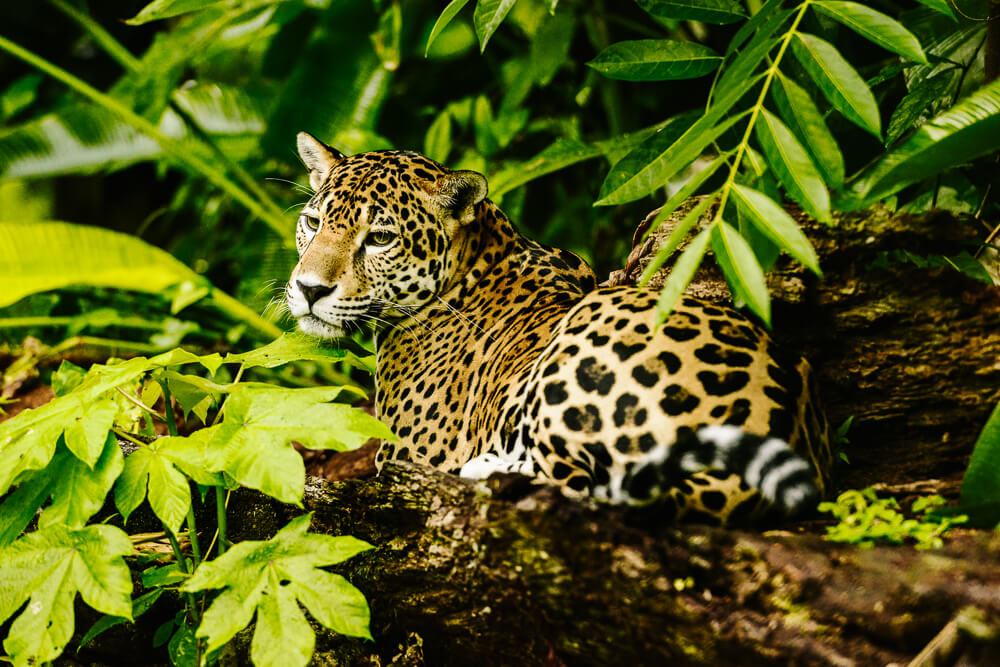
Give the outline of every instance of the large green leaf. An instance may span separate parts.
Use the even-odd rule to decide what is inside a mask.
[[[474,15],[474,24],[476,33],[480,42],[481,52],[484,52],[488,42],[518,0],[478,0]]]
[[[273,368],[295,361],[305,360],[314,361],[350,361],[361,367],[374,371],[370,359],[360,359],[354,354],[339,347],[333,347],[321,339],[296,332],[283,334],[277,339],[266,345],[244,353],[236,354],[228,354],[225,358],[225,363],[240,363],[246,368],[262,367]],[[353,388],[345,388],[350,391],[358,391]]]
[[[799,139],[803,142],[822,173],[826,183],[833,188],[838,189],[843,185],[845,170],[843,158],[835,139],[828,129],[823,117],[806,91],[790,79],[779,72],[775,82],[771,89],[772,96],[781,115]]]
[[[620,41],[610,45],[586,64],[609,78],[628,81],[652,81],[686,79],[702,76],[716,69],[721,61],[721,56],[710,48],[696,43],[671,40],[650,40]]]
[[[305,474],[302,459],[290,444],[292,439],[309,448],[349,449],[359,446],[372,437],[395,440],[395,436],[385,425],[361,410],[348,405],[328,403],[343,390],[339,387],[326,387],[291,389],[245,384],[234,387],[226,403],[223,420],[205,447],[221,457],[213,470],[223,470],[243,485],[257,489],[284,502],[301,504]],[[303,420],[304,413],[309,415],[308,421]]]
[[[814,249],[799,227],[784,209],[764,194],[745,186],[733,184],[732,195],[739,209],[753,225],[778,247],[784,249],[816,274],[821,275],[817,256]]]
[[[777,175],[790,196],[796,201],[814,218],[829,225],[831,220],[829,194],[823,180],[805,149],[781,120],[766,109],[762,109],[762,113],[755,125],[756,135],[767,157],[769,165]]]
[[[32,223],[0,222],[0,283],[5,287],[0,293],[0,307],[7,306],[31,294],[76,285],[111,287],[155,293],[160,293],[170,286],[186,281],[203,281],[201,277],[169,254],[135,237],[101,228],[58,222]]]
[[[927,64],[927,59],[916,37],[898,22],[884,14],[859,3],[829,0],[819,0],[813,3],[813,6],[875,43],[910,60]]]
[[[804,33],[796,33],[792,43],[794,54],[830,103],[835,108],[848,119],[877,137],[881,139],[881,124],[878,106],[870,90],[861,77],[843,57],[835,47],[820,38]]]
[[[770,302],[764,274],[751,247],[737,230],[724,221],[720,221],[712,229],[712,246],[716,261],[722,270],[737,300],[745,302],[766,324],[770,326]]]
[[[207,652],[222,646],[257,617],[251,651],[252,662],[259,667],[294,667],[307,665],[314,646],[314,636],[298,604],[302,604],[321,625],[344,635],[370,638],[369,623],[370,613],[364,595],[342,577],[318,568],[339,563],[371,548],[369,544],[348,536],[335,537],[307,532],[312,514],[306,514],[293,520],[269,541],[243,541],[213,561],[204,561],[181,589],[188,592],[225,588],[212,603],[203,616],[197,635],[207,640]]]
[[[716,24],[727,24],[746,18],[740,3],[733,0],[636,0],[640,7],[653,16],[660,18],[700,21]]]
[[[89,606],[107,614],[131,619],[132,609],[130,596],[132,583],[128,568],[122,557],[133,552],[131,541],[121,529],[104,525],[73,529],[58,525],[52,525],[27,534],[9,546],[0,548],[0,625],[23,607],[23,611],[11,624],[3,646],[16,665],[35,665],[57,659],[72,636],[74,628],[74,602],[78,592]]]
[[[851,188],[851,196],[843,205],[859,208],[890,195],[909,185],[940,173],[951,167],[1000,150],[1000,80],[995,80],[979,89],[948,110],[922,126],[908,139],[854,179]]]
[[[886,134],[886,145],[891,146],[916,124],[921,118],[926,110],[936,102],[947,99],[947,92],[958,73],[956,70],[947,70],[937,75],[917,81],[911,89],[898,104],[890,119]]]

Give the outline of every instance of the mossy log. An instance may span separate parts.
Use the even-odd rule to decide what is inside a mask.
[[[393,465],[376,478],[308,482],[305,509],[315,512],[313,530],[359,536],[377,547],[345,564],[340,570],[368,596],[372,610],[373,643],[320,633],[315,664],[402,665],[887,665],[1000,665],[1000,537],[989,532],[955,531],[941,550],[920,551],[908,546],[863,549],[822,540],[816,520],[765,533],[659,524],[652,509],[641,513],[570,501],[549,488],[536,488],[517,476],[475,483],[413,466]],[[977,435],[1000,394],[1000,291],[947,268],[928,268],[921,263],[884,261],[887,253],[904,250],[914,257],[954,254],[969,247],[977,233],[970,223],[942,215],[894,216],[878,210],[844,218],[831,228],[805,223],[822,259],[823,282],[783,259],[771,279],[776,335],[802,349],[812,359],[832,421],[855,416],[847,451],[851,464],[839,472],[838,489],[872,484],[906,493],[938,490],[953,495]],[[265,539],[299,510],[242,490],[233,496],[230,531],[235,539]],[[135,664],[133,654],[115,653],[114,629],[81,660]],[[711,266],[699,274],[692,291],[713,298],[729,298]],[[639,248],[617,281],[633,279],[654,247]],[[249,635],[238,640],[224,662],[244,665],[249,647]],[[125,645],[154,626],[155,615],[126,632]],[[198,525],[210,525],[210,511]]]

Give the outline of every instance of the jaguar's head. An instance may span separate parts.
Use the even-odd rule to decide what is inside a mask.
[[[315,193],[301,211],[295,235],[299,258],[285,289],[290,314],[297,319],[301,331],[326,338],[342,336],[351,326],[378,318],[391,321],[405,317],[434,299],[451,278],[478,206],[486,198],[487,184],[483,175],[470,171],[452,171],[419,154],[399,151],[376,151],[347,157],[304,131],[298,135],[298,153],[309,171],[310,183]]]

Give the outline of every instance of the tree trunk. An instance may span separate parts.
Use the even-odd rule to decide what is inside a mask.
[[[309,481],[305,508],[315,512],[313,530],[358,536],[377,546],[340,569],[370,600],[375,644],[320,633],[315,664],[406,665],[887,665],[1000,665],[1000,536],[969,530],[950,532],[943,550],[920,551],[908,546],[865,549],[823,541],[818,519],[787,528],[796,532],[759,533],[691,526],[662,526],[653,511],[638,512],[574,502],[513,475],[475,483],[417,467],[392,465],[377,478]],[[838,489],[873,484],[903,493],[941,491],[954,496],[977,434],[1000,396],[1000,291],[947,268],[927,268],[919,258],[967,250],[976,232],[968,223],[942,215],[892,216],[879,209],[841,219],[833,228],[806,223],[826,276],[821,282],[783,259],[771,279],[775,335],[800,347],[813,362],[832,422],[854,415],[847,464],[838,473]],[[230,530],[234,539],[265,539],[298,511],[243,490],[233,495]],[[128,663],[133,657],[115,653],[115,629],[80,659]],[[729,298],[713,268],[701,271],[691,292],[716,298]],[[618,283],[636,275],[653,244],[635,252],[624,272],[611,278]],[[244,632],[224,661],[246,664],[250,636]],[[886,261],[886,253],[902,256],[909,252],[909,261]],[[210,511],[198,524],[210,526]]]

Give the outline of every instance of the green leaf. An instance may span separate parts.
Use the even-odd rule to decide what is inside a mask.
[[[478,0],[474,15],[474,25],[481,47],[481,53],[485,51],[486,46],[489,40],[518,0]]]
[[[672,122],[632,151],[612,167],[601,187],[599,198],[595,205],[610,205],[626,203],[648,195],[665,184],[669,179],[683,169],[720,135],[743,117],[746,113],[732,114],[723,120],[738,100],[758,82],[759,76],[743,80],[741,85],[731,90],[726,97],[718,99],[708,112],[690,112],[677,117]]]
[[[845,168],[843,158],[835,139],[829,130],[821,114],[806,91],[791,79],[778,72],[776,83],[771,89],[772,96],[781,115],[796,135],[805,145],[823,176],[825,182],[835,190],[843,186]]]
[[[169,448],[171,438],[161,438],[148,446],[139,448],[127,458],[123,473],[115,486],[115,502],[125,521],[147,496],[147,485],[150,504],[155,514],[174,535],[178,533],[191,505],[190,490],[187,479],[180,471],[168,453],[160,450]]]
[[[424,145],[424,154],[428,157],[439,162],[445,162],[451,151],[451,131],[452,127],[451,114],[445,109],[433,122],[426,133]]]
[[[203,562],[181,590],[189,592],[224,588],[204,614],[196,636],[206,639],[209,652],[221,647],[251,622],[256,611],[257,621],[251,646],[251,658],[258,667],[268,665],[295,667],[307,664],[312,652],[314,637],[298,605],[302,604],[320,624],[341,634],[369,638],[369,608],[362,594],[341,576],[329,573],[318,568],[342,562],[372,547],[368,544],[351,537],[337,537],[307,533],[312,514],[306,514],[295,519],[268,541],[243,541],[213,561]]]
[[[83,404],[80,414],[76,415],[67,427],[64,434],[66,445],[74,455],[89,466],[93,466],[104,449],[107,438],[118,410],[118,406],[109,397]]]
[[[81,527],[97,512],[103,507],[108,493],[123,470],[123,457],[114,434],[105,432],[103,451],[92,467],[87,465],[61,447],[44,471],[37,472],[36,477],[43,476],[56,481],[50,488],[52,502],[39,517],[39,526],[59,525],[71,528]]]
[[[794,54],[830,103],[835,108],[849,120],[881,139],[881,125],[878,106],[870,90],[860,76],[831,44],[815,36],[797,32],[792,44]]]
[[[814,218],[827,224],[831,223],[829,194],[821,177],[805,149],[781,120],[763,108],[755,127],[756,135],[767,158],[769,166],[773,169],[791,197],[800,204]]]
[[[898,22],[884,14],[859,3],[829,0],[817,0],[813,6],[869,40],[910,60],[926,64],[927,60],[917,38]]]
[[[301,457],[289,443],[294,440],[307,447],[343,450],[357,447],[373,437],[397,440],[392,432],[380,422],[361,410],[348,405],[327,403],[342,391],[339,387],[291,389],[243,384],[233,389],[226,403],[223,420],[207,444],[208,449],[216,451],[224,463],[214,470],[223,470],[243,485],[257,489],[284,502],[300,504],[303,492],[304,468]],[[305,414],[310,415],[307,423],[301,416]]]
[[[720,221],[712,229],[712,245],[716,261],[722,270],[737,299],[745,303],[770,327],[770,302],[764,274],[750,246],[738,231],[724,221]]]
[[[469,0],[452,0],[444,9],[436,21],[432,29],[425,47],[424,57],[426,58],[433,43],[444,30],[461,9],[467,4]]]
[[[696,272],[705,254],[712,232],[711,227],[700,232],[684,250],[674,265],[661,291],[657,305],[657,324],[661,323],[666,320]],[[713,200],[710,196],[707,200]]]
[[[776,245],[785,250],[804,265],[818,275],[821,275],[818,258],[814,249],[799,227],[786,211],[763,193],[735,183],[732,190],[733,198],[739,209],[754,226]]]
[[[664,18],[699,21],[715,24],[729,24],[747,17],[739,3],[733,0],[637,0],[638,5],[648,13],[658,18]]]
[[[960,496],[961,506],[971,506],[992,503],[1000,503],[1000,404],[998,404],[987,421],[978,438],[968,467],[963,478]]]
[[[53,392],[57,397],[62,396],[70,392],[82,383],[87,371],[67,360],[63,360],[57,370],[52,373],[51,380],[51,385]]]
[[[143,8],[136,16],[125,22],[131,25],[141,25],[146,23],[200,10],[204,8],[224,2],[226,0],[155,0]]]
[[[79,529],[52,525],[27,534],[9,546],[0,548],[0,625],[24,606],[24,610],[11,624],[3,646],[16,665],[37,664],[57,659],[72,636],[74,627],[74,601],[78,592],[89,606],[106,614],[131,618],[132,612],[131,598],[132,581],[122,556],[133,553],[132,543],[124,532],[112,526],[94,525]]]
[[[968,162],[978,157],[991,154],[1000,149],[1000,80],[995,80],[981,88],[915,131],[913,135],[855,178],[851,186],[851,198],[842,204],[854,208],[861,208],[890,195],[909,185],[938,174],[955,165]]]
[[[167,253],[133,236],[96,227],[58,222],[23,224],[12,222],[0,222],[0,281],[4,286],[0,299],[0,307],[8,306],[28,295],[74,285],[98,286],[158,293],[183,280],[205,280]]]
[[[285,333],[271,343],[245,353],[237,354],[229,354],[224,358],[225,363],[240,363],[247,369],[258,367],[272,368],[296,361],[302,360],[323,362],[350,361],[362,368],[369,366],[349,351],[329,346],[322,340],[299,333]]]
[[[655,81],[697,78],[715,70],[721,62],[721,56],[710,48],[696,43],[671,40],[650,40],[620,41],[610,45],[586,64],[609,78],[628,81]]]

